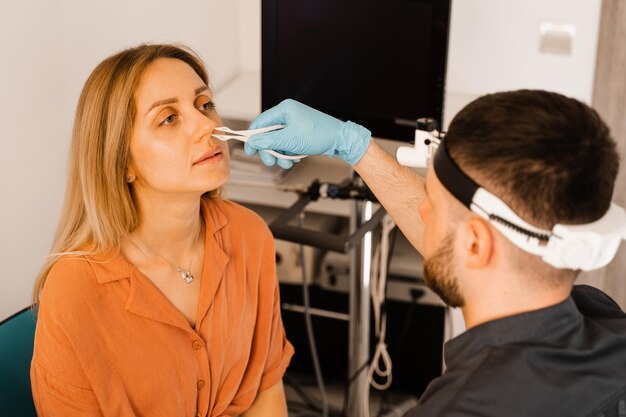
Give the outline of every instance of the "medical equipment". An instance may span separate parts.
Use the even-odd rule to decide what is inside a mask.
[[[215,128],[215,130],[227,134],[213,134],[212,136],[222,141],[233,140],[238,140],[245,143],[249,137],[256,134],[265,133],[278,130],[284,128],[286,125],[273,125],[267,127],[249,130],[234,130],[224,126]],[[264,150],[269,154],[281,159],[294,160],[299,160],[306,157],[308,155],[287,155],[271,150]]]
[[[556,224],[550,231],[533,226],[521,218],[504,202],[471,179],[450,157],[445,142],[445,135],[437,131],[436,121],[424,118],[417,121],[414,148],[400,146],[395,157],[402,165],[425,168],[429,159],[433,159],[433,167],[438,179],[451,194],[472,211],[488,221],[510,241],[524,251],[542,257],[543,261],[556,268],[588,271],[600,268],[608,264],[614,258],[622,239],[626,240],[626,213],[622,207],[612,203],[604,216],[598,220],[587,224],[575,225]]]
[[[339,236],[334,233],[330,233],[317,230],[305,230],[291,224],[292,220],[304,210],[308,204],[317,200],[322,197],[369,201],[371,192],[363,186],[350,181],[341,184],[321,183],[315,180],[293,205],[286,210],[270,224],[270,228],[275,238],[301,244],[308,245],[318,248],[343,253],[347,253],[359,246],[365,235],[376,227],[381,221],[386,212],[383,208],[379,208],[349,236]],[[328,193],[327,189],[333,189],[332,195]]]
[[[435,120],[431,118],[419,118],[416,122],[416,126],[414,135],[414,147],[402,146],[397,149],[396,154],[397,161],[402,165],[415,168],[426,168],[429,160],[433,157],[435,151],[440,142],[442,135],[437,129],[437,124]]]
[[[350,416],[366,416],[365,400],[369,391],[368,373],[371,359],[369,348],[370,338],[370,284],[373,249],[372,244],[372,232],[381,222],[386,212],[382,207],[375,210],[372,201],[373,195],[359,177],[355,177],[340,184],[321,183],[316,180],[309,186],[307,192],[301,194],[299,199],[270,224],[270,228],[275,238],[336,252],[345,253],[350,256],[350,285],[349,328],[348,379],[345,397],[345,408]],[[302,212],[310,202],[315,201],[321,197],[349,199],[354,200],[354,217],[351,221],[351,235],[341,236],[316,230],[310,230],[292,225],[291,221]],[[354,412],[355,407],[362,411]]]

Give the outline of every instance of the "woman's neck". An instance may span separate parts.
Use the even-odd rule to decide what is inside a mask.
[[[136,197],[139,219],[138,226],[131,235],[137,236],[154,250],[162,254],[176,257],[191,250],[194,245],[202,224],[200,209],[201,205],[201,198],[196,195],[180,195],[176,196],[160,194],[156,195],[142,195],[138,193]]]

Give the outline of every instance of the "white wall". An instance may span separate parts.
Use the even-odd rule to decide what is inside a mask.
[[[3,41],[0,62],[0,115],[2,119],[2,132],[0,136],[0,273],[0,320],[28,305],[35,276],[49,250],[60,212],[65,186],[66,163],[75,106],[82,86],[91,70],[102,60],[117,50],[143,42],[183,42],[195,49],[208,64],[213,84],[217,89],[240,69],[240,36],[237,27],[238,6],[235,2],[218,0],[199,0],[176,2],[160,0],[118,0],[96,1],[68,0],[57,1],[41,0],[26,0],[15,2],[3,2],[0,17],[0,37]]]
[[[241,72],[255,72],[260,73],[261,67],[261,0],[237,0],[238,24],[240,29],[239,48],[241,68]]]
[[[455,113],[472,100],[486,93],[524,88],[544,89],[559,92],[590,103],[592,96],[601,4],[601,0],[453,0],[446,85],[444,124],[448,125]],[[570,55],[559,55],[540,52],[540,26],[542,22],[571,25],[576,29]]]

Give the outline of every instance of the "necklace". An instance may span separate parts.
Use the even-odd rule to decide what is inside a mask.
[[[163,255],[154,249],[149,245],[138,235],[137,237],[142,244],[156,254],[169,263],[171,267],[179,273],[182,280],[189,284],[196,278],[190,271],[193,265],[195,250],[202,225],[202,222],[200,222],[194,243],[191,257],[188,268],[185,269],[180,266],[178,266]],[[146,259],[149,259],[140,247],[136,244],[132,238],[130,239],[140,251]]]

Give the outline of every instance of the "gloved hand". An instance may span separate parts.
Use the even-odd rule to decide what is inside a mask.
[[[256,117],[250,126],[250,130],[277,124],[287,125],[283,129],[271,132],[251,136],[245,144],[245,151],[250,157],[260,150],[261,159],[266,165],[271,166],[277,163],[284,168],[291,168],[291,161],[279,159],[262,151],[268,149],[287,154],[320,155],[324,154],[333,157],[339,157],[351,165],[355,165],[365,153],[371,140],[371,132],[365,128],[353,122],[344,122],[332,117],[294,100],[288,99]]]

